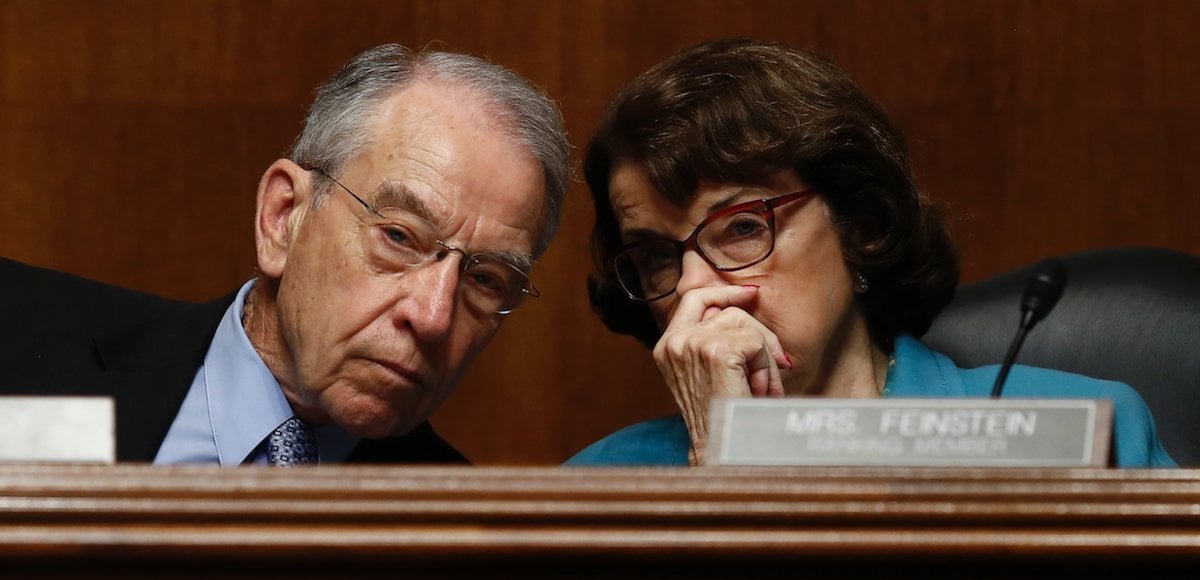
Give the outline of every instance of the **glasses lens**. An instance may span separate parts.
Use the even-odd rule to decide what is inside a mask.
[[[723,271],[748,266],[765,258],[771,251],[773,244],[773,231],[770,220],[770,211],[763,208],[739,212],[719,218],[705,225],[697,237],[697,245],[712,264]]]
[[[367,252],[374,265],[383,271],[398,271],[423,264],[430,260],[438,248],[434,242],[435,237],[420,220],[394,211],[392,214],[368,224],[362,231]]]
[[[678,246],[675,242],[663,240],[645,242],[631,246],[616,256],[614,263],[618,280],[630,297],[640,300],[654,300],[671,293],[679,280],[681,272],[681,258]]]
[[[474,255],[467,259],[464,266],[461,284],[466,300],[478,309],[502,314],[506,314],[518,307],[526,295],[531,293],[529,281],[524,272],[508,262],[498,257],[486,255]]]

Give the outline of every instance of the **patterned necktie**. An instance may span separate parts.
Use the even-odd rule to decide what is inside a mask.
[[[317,463],[317,442],[315,436],[304,422],[295,417],[291,417],[274,430],[267,438],[267,447],[268,461],[271,465],[280,466],[291,466]]]

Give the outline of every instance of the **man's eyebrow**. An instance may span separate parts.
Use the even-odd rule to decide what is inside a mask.
[[[397,209],[412,214],[433,225],[438,225],[438,221],[429,206],[405,185],[392,181],[385,181],[375,190],[373,203],[376,208],[381,211],[388,209]]]
[[[507,251],[486,251],[476,252],[479,254],[492,256],[507,262],[522,271],[527,273],[532,267],[535,262],[533,256],[527,253]]]
[[[381,212],[390,209],[399,210],[412,214],[438,229],[442,226],[428,205],[422,200],[410,189],[403,184],[391,181],[385,181],[374,193],[374,205]],[[482,250],[474,253],[489,255],[503,260],[526,272],[532,267],[536,260],[531,254],[523,252]]]

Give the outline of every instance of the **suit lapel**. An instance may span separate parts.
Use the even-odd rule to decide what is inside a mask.
[[[158,316],[140,324],[96,337],[94,341],[101,371],[83,383],[98,394],[113,396],[116,409],[117,437],[117,457],[119,461],[149,462],[153,460],[204,358],[221,318],[236,294],[205,304],[179,303]]]

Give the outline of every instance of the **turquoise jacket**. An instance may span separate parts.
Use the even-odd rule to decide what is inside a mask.
[[[1113,457],[1118,468],[1178,467],[1158,440],[1150,411],[1138,393],[1124,383],[1100,380],[1066,372],[1016,365],[1011,370],[1004,389],[1004,396],[1015,398],[1091,398],[1112,400],[1114,410]],[[922,398],[989,397],[999,368],[998,364],[968,370],[958,368],[949,358],[932,350],[911,336],[899,336],[895,345],[895,367],[890,371],[885,387],[886,396]],[[567,461],[567,465],[688,465],[689,435],[681,415],[675,415],[639,423],[618,431],[594,443]]]

